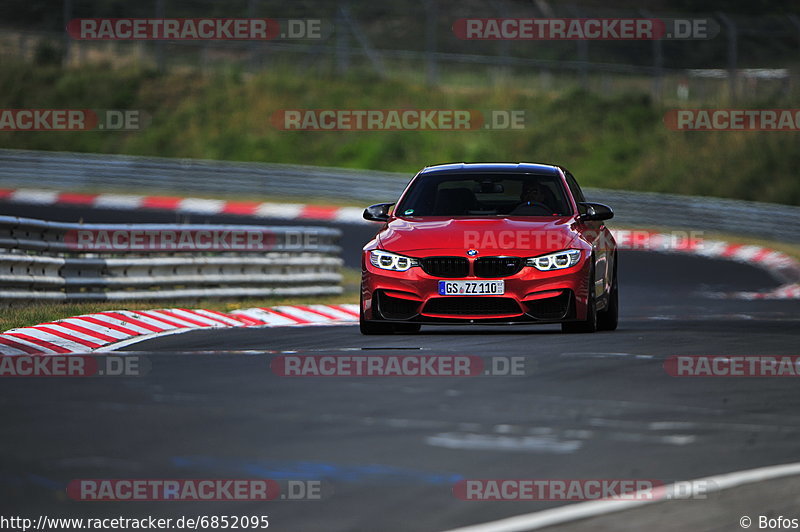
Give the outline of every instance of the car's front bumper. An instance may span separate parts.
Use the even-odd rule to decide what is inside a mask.
[[[424,323],[553,323],[585,319],[588,299],[590,259],[584,256],[577,265],[567,269],[543,272],[531,267],[525,267],[513,276],[497,278],[504,281],[505,288],[503,296],[474,295],[466,296],[440,296],[437,283],[445,278],[428,275],[419,267],[414,267],[404,272],[382,270],[363,260],[361,301],[363,319],[371,320]],[[457,279],[485,281],[489,279],[470,276]]]

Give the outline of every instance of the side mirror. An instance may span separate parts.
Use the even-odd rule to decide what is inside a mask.
[[[389,210],[395,203],[382,203],[380,204],[372,205],[364,210],[363,214],[363,218],[369,221],[385,222],[389,220]]]
[[[601,221],[613,218],[614,214],[611,208],[605,205],[597,203],[591,203],[586,202],[578,204],[584,211],[579,217],[581,221]]]

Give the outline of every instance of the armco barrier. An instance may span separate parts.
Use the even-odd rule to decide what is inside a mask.
[[[138,300],[217,297],[322,295],[342,293],[340,250],[337,242],[341,234],[338,229],[319,227],[294,227],[134,224],[72,224],[4,216],[0,216],[0,300]],[[168,233],[196,238],[179,246],[176,238],[164,244],[159,238]],[[233,241],[223,238],[212,240],[211,235],[257,235],[250,247],[246,238]],[[109,240],[109,236],[145,235],[138,240]],[[145,246],[147,235],[156,235]]]
[[[373,171],[293,165],[231,162],[56,152],[0,150],[0,184],[15,187],[25,186],[48,187],[60,190],[131,190],[169,193],[223,195],[267,195],[307,197],[311,196],[362,201],[366,204],[395,200],[408,182],[411,175]],[[589,200],[608,204],[615,209],[615,222],[638,226],[654,226],[755,235],[763,238],[800,243],[800,207],[714,198],[587,188],[585,192]]]

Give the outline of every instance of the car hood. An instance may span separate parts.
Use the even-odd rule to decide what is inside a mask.
[[[408,219],[398,218],[392,220],[378,236],[380,248],[399,253],[413,253],[419,256],[432,256],[444,254],[463,254],[470,249],[478,250],[477,256],[500,255],[532,256],[568,248],[578,235],[573,228],[575,221],[573,217],[546,218],[520,217],[494,218],[421,218]]]

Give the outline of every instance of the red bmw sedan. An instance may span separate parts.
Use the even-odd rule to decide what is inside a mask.
[[[569,171],[559,166],[528,163],[459,163],[426,167],[410,181],[397,203],[376,204],[364,210],[364,219],[384,223],[377,236],[364,247],[362,263],[360,330],[364,334],[418,333],[422,324],[560,323],[563,332],[591,332],[616,329],[618,317],[617,246],[604,221],[613,217],[613,211],[605,205],[586,202],[579,185]]]

